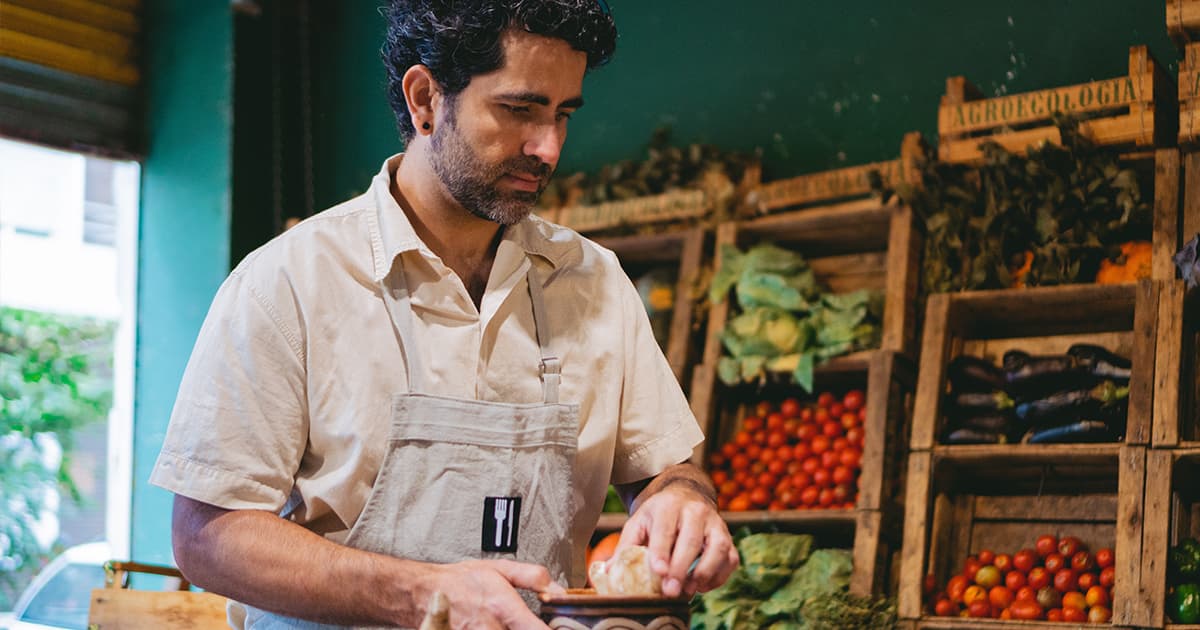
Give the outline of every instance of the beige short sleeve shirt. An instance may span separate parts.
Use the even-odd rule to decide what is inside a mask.
[[[608,483],[637,482],[688,458],[703,437],[656,341],[637,293],[612,253],[569,230],[533,216],[505,230],[480,307],[476,308],[458,277],[420,240],[388,189],[402,155],[389,158],[365,194],[313,216],[252,253],[232,272],[217,293],[190,357],[151,482],[172,492],[224,508],[273,510],[335,541],[343,540],[364,506],[385,451],[392,395],[409,391],[402,352],[379,291],[380,282],[400,256],[412,298],[426,393],[505,403],[542,402],[538,347],[525,275],[532,264],[546,277],[545,299],[555,346],[563,361],[561,401],[580,404],[580,429],[574,491],[584,508],[574,544],[583,546],[601,510]]]

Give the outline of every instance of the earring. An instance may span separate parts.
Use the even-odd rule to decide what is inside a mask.
[[[421,129],[428,130],[432,127],[431,126],[429,122],[424,122]]]

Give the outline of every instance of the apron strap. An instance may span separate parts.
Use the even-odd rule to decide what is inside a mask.
[[[393,265],[392,271],[380,284],[385,306],[392,320],[394,330],[399,340],[405,363],[409,391],[415,393],[423,392],[423,375],[421,361],[415,340],[415,327],[413,321],[412,301],[403,268],[403,263]],[[393,279],[389,286],[388,277]],[[397,256],[396,261],[401,259]]]
[[[559,400],[559,386],[561,382],[561,361],[551,349],[551,335],[543,295],[543,289],[541,281],[532,264],[527,274],[527,283],[530,296],[535,324],[535,331],[541,354],[541,361],[540,368],[544,394],[544,403],[549,404],[557,404]]]

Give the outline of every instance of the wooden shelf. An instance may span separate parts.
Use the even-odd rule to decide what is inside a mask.
[[[1062,630],[1070,628],[1077,628],[1081,629],[1113,627],[1112,624],[1092,624],[1085,622],[1060,622],[1005,620],[949,617],[923,617],[916,625],[917,630],[943,630],[998,629],[1015,628],[1030,630]]]
[[[601,238],[595,239],[596,243],[615,252],[623,263],[666,262],[678,261],[681,257],[686,241],[692,233],[690,230],[678,230],[673,232]]]
[[[858,515],[856,509],[813,509],[806,510],[767,511],[763,510],[736,512],[725,511],[720,514],[729,526],[756,525],[810,526],[817,527],[836,525],[855,525]],[[597,531],[617,531],[623,527],[628,517],[622,513],[602,513],[596,528]]]
[[[1119,442],[1109,443],[1064,444],[998,444],[976,445],[939,445],[932,450],[937,460],[957,463],[986,465],[990,464],[1065,463],[1075,464],[1116,462],[1123,444]]]

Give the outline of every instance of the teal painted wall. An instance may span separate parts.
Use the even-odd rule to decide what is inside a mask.
[[[146,483],[159,451],[180,380],[196,336],[212,298],[229,269],[232,120],[232,20],[228,0],[159,0],[145,4],[146,114],[147,156],[143,164],[139,259],[138,317],[136,372],[132,557],[143,562],[171,563],[170,536],[171,495]]]
[[[1019,92],[1124,75],[1129,45],[1147,44],[1156,58],[1175,73],[1177,55],[1165,32],[1165,2],[1149,0],[1016,0],[997,2],[861,0],[853,3],[789,2],[782,0],[609,0],[621,36],[613,63],[590,76],[585,84],[586,107],[573,118],[561,171],[592,170],[608,162],[640,156],[655,126],[672,124],[677,142],[704,141],[747,152],[761,147],[767,177],[773,178],[897,157],[903,132],[918,130],[933,138],[936,133],[936,110],[947,76],[963,74],[988,94]],[[384,25],[374,2],[357,1],[328,6],[315,41],[318,51],[316,178],[317,208],[328,206],[363,189],[384,158],[401,147],[384,96],[384,79],[378,52]]]

